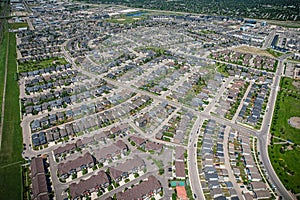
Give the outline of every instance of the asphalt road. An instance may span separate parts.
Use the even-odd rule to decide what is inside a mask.
[[[271,181],[275,186],[277,188],[277,192],[285,199],[290,200],[296,198],[288,191],[287,191],[285,187],[280,180],[277,175],[273,168],[269,158],[268,152],[269,136],[271,123],[276,101],[277,94],[279,90],[280,79],[284,69],[283,61],[281,60],[280,60],[276,74],[274,80],[269,99],[268,106],[267,106],[269,111],[265,113],[265,115],[260,133],[258,137],[259,141],[258,150],[260,152],[261,160],[263,163]]]
[[[199,175],[197,160],[197,151],[198,131],[200,127],[201,129],[203,122],[204,121],[199,118],[201,117],[197,117],[197,119],[191,131],[189,139],[187,152],[188,154],[188,160],[187,165],[189,173],[189,177],[192,191],[193,191],[197,198],[195,199],[205,199],[202,188]]]
[[[268,103],[268,112],[266,112],[261,130],[257,132],[255,129],[239,124],[237,124],[232,121],[212,115],[209,112],[216,102],[220,97],[225,89],[226,86],[223,86],[219,93],[215,96],[214,100],[208,105],[207,109],[203,112],[198,111],[186,106],[181,103],[168,100],[161,96],[137,89],[129,85],[116,81],[110,79],[104,78],[107,82],[112,84],[118,87],[142,94],[147,95],[156,100],[169,103],[169,104],[178,108],[185,108],[198,117],[191,131],[188,144],[188,161],[189,177],[191,184],[192,191],[196,194],[198,199],[205,199],[203,193],[199,176],[197,162],[197,149],[198,131],[201,127],[204,119],[210,119],[214,120],[218,123],[228,126],[238,131],[248,133],[258,137],[259,141],[258,150],[260,153],[262,161],[269,175],[269,179],[276,187],[279,194],[285,199],[296,199],[288,192],[280,181],[272,167],[269,159],[268,150],[268,135],[275,105],[277,94],[279,87],[280,79],[282,75],[284,66],[283,65],[283,60],[287,57],[285,55],[279,58],[280,61],[274,79]],[[23,136],[23,141],[27,144],[27,148],[24,152],[23,156],[31,157],[50,152],[56,147],[51,147],[38,151],[34,151],[28,147],[31,142],[31,137],[30,139],[31,132],[29,127],[30,123],[36,116],[28,117],[22,120]],[[94,79],[103,77],[105,75],[97,75],[83,70],[76,65],[72,58],[64,48],[66,44],[65,42],[62,46],[62,50],[67,60],[73,64],[73,65],[84,74]],[[63,188],[56,188],[61,195]],[[229,80],[226,84],[227,85],[231,82]],[[51,172],[55,175],[57,173]],[[56,183],[54,179],[54,186]],[[51,161],[54,158],[50,158]]]

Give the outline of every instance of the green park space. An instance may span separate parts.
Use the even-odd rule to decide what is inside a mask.
[[[146,19],[148,17],[144,16],[131,16],[121,15],[116,16],[118,17],[113,17],[109,19],[106,20],[106,22],[114,23],[123,24],[131,24],[137,21]]]
[[[0,40],[0,105],[2,105],[3,95],[4,85],[5,67],[6,57],[6,53],[8,38],[8,32],[3,32],[3,38],[1,38]],[[6,28],[7,27],[7,23],[4,23],[4,27]],[[0,106],[0,114],[2,110],[2,106]],[[0,116],[0,121],[1,119],[1,114]],[[2,39],[2,42],[1,40]]]
[[[10,23],[9,25],[9,29],[16,29],[21,28],[28,27],[28,24],[25,22],[20,22],[18,23]]]
[[[281,56],[284,55],[284,54],[278,51],[273,50],[269,48],[267,49],[266,50],[266,51],[275,57],[276,57],[276,58]]]
[[[2,107],[2,98],[5,94],[5,104],[3,124],[2,135],[2,140],[0,154],[0,195],[1,199],[22,199],[21,193],[22,187],[21,164],[23,163],[22,154],[22,131],[20,125],[20,113],[18,95],[19,97],[19,90],[16,78],[17,65],[16,62],[16,39],[14,33],[8,33],[7,29],[7,25],[5,25],[5,29],[3,32],[3,39],[0,43],[0,47],[1,51],[0,56],[0,95],[1,109]],[[3,94],[4,82],[4,76],[6,55],[6,51],[7,47],[9,49],[8,54],[7,77],[6,88],[6,92],[7,93]]]
[[[274,169],[282,182],[288,190],[292,190],[293,193],[300,193],[300,167],[300,129],[293,127],[289,122],[290,117],[300,117],[300,97],[299,88],[295,87],[296,81],[289,78],[281,78],[280,89],[278,94],[271,127],[271,133],[272,135],[271,144],[269,147],[269,156]],[[290,142],[289,143],[284,141],[285,140]],[[279,138],[283,139],[283,140],[277,139]]]
[[[229,77],[229,74],[226,68],[227,64],[217,62],[217,63],[216,67],[218,72],[220,73],[225,77]]]
[[[64,58],[54,57],[51,58],[38,61],[29,61],[21,63],[20,62],[18,68],[20,73],[25,72],[33,71],[41,69],[46,68],[53,65],[63,65],[68,63]]]

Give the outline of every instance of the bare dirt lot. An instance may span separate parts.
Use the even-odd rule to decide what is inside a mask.
[[[300,81],[293,81],[293,83],[292,83],[296,88],[300,90]]]
[[[265,56],[269,57],[274,58],[274,56],[266,51],[258,48],[246,46],[241,46],[239,47],[233,49],[233,50],[244,53],[256,54],[257,55]]]
[[[300,129],[300,117],[291,117],[289,120],[289,124],[293,127],[299,129]]]

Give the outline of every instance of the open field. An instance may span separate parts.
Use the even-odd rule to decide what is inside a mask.
[[[5,71],[6,53],[7,46],[8,34],[9,34],[8,32],[4,32],[3,37],[2,44],[0,40],[0,114],[2,110],[2,109],[3,89],[4,91],[4,77]],[[4,24],[5,28],[7,28],[7,24],[6,23]],[[1,120],[1,113],[0,115],[0,122]]]
[[[51,58],[49,59],[48,59],[40,61],[32,61],[26,62],[19,64],[18,68],[20,73],[23,72],[33,71],[36,70],[46,68],[54,64],[60,65],[67,64],[67,61],[63,58]]]
[[[267,21],[269,24],[281,26],[289,28],[300,28],[300,22],[298,21],[287,21],[271,20],[267,20]]]
[[[274,135],[283,139],[289,140],[300,145],[300,130],[293,127],[288,123],[288,120],[292,117],[300,117],[300,98],[299,91],[297,91],[296,87],[292,85],[293,80],[289,78],[283,78],[281,81],[280,86],[281,84],[281,89],[278,95],[275,110],[275,115],[274,113],[272,124],[271,131]]]
[[[10,23],[9,25],[9,29],[16,29],[26,27],[28,27],[28,25],[25,21],[24,23]]]
[[[135,17],[137,16],[130,16],[122,15],[114,18],[108,19],[105,21],[112,23],[127,24],[133,23],[133,22],[145,19],[147,17],[143,16]]]
[[[292,150],[285,150],[283,154],[281,149],[282,149],[284,145],[275,144],[272,149],[272,147],[269,147],[269,151],[270,159],[274,169],[282,182],[288,190],[292,190],[293,193],[299,193],[300,191],[300,182],[299,184],[300,176],[300,168],[299,170],[300,162],[300,147],[297,148]]]
[[[282,53],[277,51],[271,50],[273,49],[268,48],[266,51],[275,57],[276,57],[276,58],[281,56],[285,54]]]
[[[298,145],[299,146],[294,145],[284,144],[276,144],[277,140],[273,140],[271,146],[269,146],[269,153],[271,162],[276,172],[280,179],[283,183],[288,189],[292,189],[294,193],[300,193],[300,167],[300,129],[295,128],[290,125],[288,121],[291,117],[295,117],[300,116],[300,99],[299,90],[292,84],[294,80],[287,78],[282,78],[280,85],[281,89],[279,93],[277,98],[275,110],[272,123],[271,132],[274,136],[290,141]]]
[[[18,95],[19,97],[19,90],[16,78],[17,65],[16,64],[16,53],[15,48],[16,44],[15,35],[14,33],[9,33],[9,47],[7,77],[7,88],[5,96],[5,110],[3,131],[2,138],[2,143],[0,155],[0,174],[1,178],[0,185],[0,193],[1,199],[21,199],[21,169],[20,165],[22,162],[22,133],[20,125],[19,104]],[[3,71],[5,65],[1,65],[0,67]]]
[[[268,51],[253,47],[247,46],[239,46],[241,47],[237,47],[233,49],[233,50],[244,53],[257,54],[255,55],[265,56],[273,58],[275,57],[270,53]]]

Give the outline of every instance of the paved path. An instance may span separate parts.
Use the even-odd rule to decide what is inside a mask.
[[[1,151],[2,137],[4,121],[5,107],[6,88],[7,76],[8,60],[9,54],[8,56],[9,52],[9,34],[8,34],[6,50],[6,55],[5,66],[4,77],[4,81],[2,101],[1,119],[0,130],[0,149]]]

